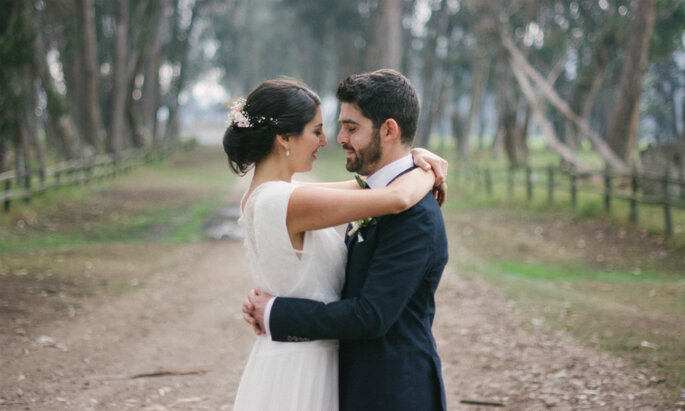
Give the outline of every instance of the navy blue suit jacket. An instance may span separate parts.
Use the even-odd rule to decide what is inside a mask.
[[[435,198],[430,193],[415,206],[399,214],[376,217],[377,223],[361,229],[362,243],[356,233],[346,238],[348,253],[345,284],[341,300],[327,304],[310,300],[293,298],[277,298],[272,307],[269,324],[273,341],[298,341],[314,339],[340,339],[339,365],[340,409],[344,411],[383,410],[446,410],[440,361],[431,329],[435,311],[434,295],[448,258],[447,242],[443,218]]]

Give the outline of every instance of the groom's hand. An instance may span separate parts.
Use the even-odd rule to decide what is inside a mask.
[[[259,325],[259,324],[254,316],[255,306],[250,302],[248,294],[248,299],[244,300],[242,304],[243,319],[249,324],[253,327],[253,331],[254,331],[256,335],[260,335],[264,333],[264,331]],[[258,292],[254,289],[250,291],[250,294]]]
[[[248,295],[248,300],[243,303],[243,311],[245,314],[245,320],[253,326],[257,335],[265,334],[264,319],[264,315],[266,306],[273,295],[258,289],[253,289]]]

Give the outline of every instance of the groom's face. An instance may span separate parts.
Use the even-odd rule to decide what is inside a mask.
[[[382,149],[379,129],[374,129],[372,120],[363,115],[361,111],[355,104],[347,103],[342,103],[338,121],[340,125],[340,129],[337,139],[338,142],[346,152],[346,169],[351,172],[355,172],[361,175],[369,175],[376,171],[382,154]]]

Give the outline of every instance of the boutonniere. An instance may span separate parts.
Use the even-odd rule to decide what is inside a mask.
[[[376,220],[373,216],[369,218],[363,219],[352,222],[351,225],[352,226],[348,233],[348,237],[352,236],[356,233],[362,228],[372,225],[376,224]],[[359,175],[355,175],[355,179],[361,188],[367,188],[367,184]],[[364,242],[363,238],[359,232],[358,236],[359,242]]]

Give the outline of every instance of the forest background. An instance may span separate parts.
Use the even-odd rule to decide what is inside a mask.
[[[456,147],[459,164],[471,162],[473,151],[484,151],[514,167],[528,165],[531,146],[538,140],[564,163],[581,169],[607,167],[618,172],[647,167],[639,156],[648,144],[663,146],[672,155],[685,139],[685,3],[681,0],[528,0],[524,1],[392,0],[337,1],[327,0],[3,0],[0,23],[0,171],[44,169],[47,163],[108,153],[116,156],[128,148],[156,147],[189,135],[218,144],[229,99],[245,95],[262,80],[287,75],[303,80],[322,94],[329,137],[335,134],[336,103],[333,97],[337,83],[348,74],[386,67],[399,69],[413,81],[421,95],[422,111],[416,145]],[[684,168],[680,156],[668,157],[656,167],[660,171],[671,162],[676,173]]]

